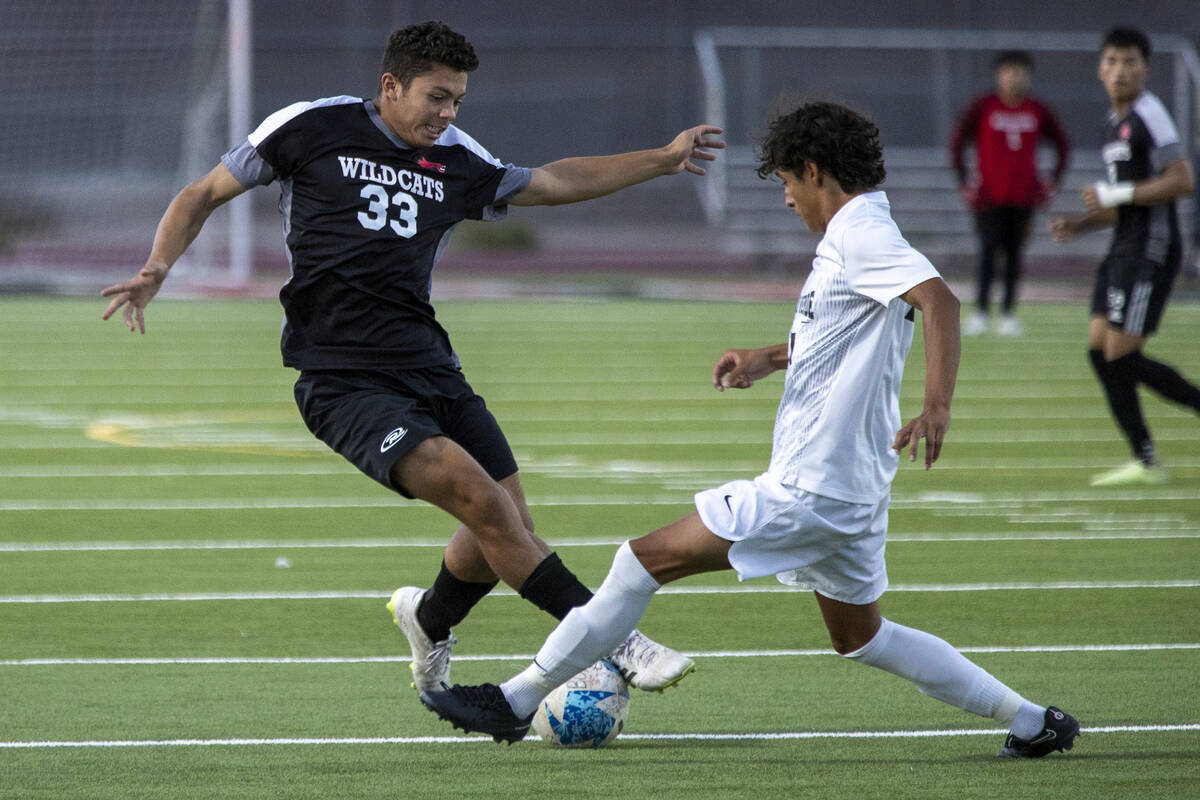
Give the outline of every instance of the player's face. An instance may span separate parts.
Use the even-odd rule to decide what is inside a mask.
[[[386,123],[400,138],[413,147],[430,147],[454,120],[466,92],[467,74],[439,65],[432,70],[414,77],[408,88],[404,89],[395,79],[389,80],[390,75],[385,75],[382,83],[380,113]]]
[[[1098,71],[1098,75],[1105,88],[1112,104],[1126,104],[1132,102],[1141,92],[1148,77],[1148,66],[1137,46],[1117,47],[1109,46],[1102,50]]]
[[[1030,71],[1017,64],[1004,64],[997,68],[995,73],[997,92],[1007,98],[1023,98],[1029,90],[1031,79]]]
[[[786,206],[794,211],[796,215],[801,217],[811,232],[823,232],[824,227],[820,219],[820,207],[819,192],[815,180],[798,176],[789,170],[779,169],[776,174],[783,184]]]

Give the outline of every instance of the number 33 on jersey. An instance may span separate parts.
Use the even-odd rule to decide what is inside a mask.
[[[490,220],[504,218],[507,199],[527,186],[531,170],[502,163],[465,133],[451,125],[431,147],[412,148],[389,129],[370,100],[342,96],[293,104],[271,115],[242,143],[224,155],[221,161],[246,188],[278,182],[291,275],[280,294],[286,316],[283,337],[284,364],[304,369],[321,369],[335,363],[345,368],[424,366],[455,361],[448,339],[429,305],[430,276],[454,226],[465,219]]]

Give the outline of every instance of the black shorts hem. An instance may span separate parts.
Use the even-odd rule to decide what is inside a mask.
[[[296,381],[294,393],[301,416],[313,434],[369,477],[389,489],[411,499],[411,493],[392,482],[391,473],[397,461],[427,439],[443,435],[460,446],[497,482],[517,472],[516,460],[504,434],[482,398],[474,393],[458,368],[441,366],[414,370],[385,370],[303,371]]]

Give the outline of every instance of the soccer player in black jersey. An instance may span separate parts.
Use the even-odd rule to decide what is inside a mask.
[[[300,370],[294,397],[311,432],[369,476],[402,495],[423,499],[446,510],[461,523],[447,545],[441,570],[429,590],[402,586],[387,605],[412,646],[414,682],[418,689],[439,688],[449,676],[451,629],[501,580],[559,620],[592,595],[535,533],[513,454],[497,422],[465,380],[449,340],[430,303],[431,272],[455,224],[465,219],[499,219],[510,205],[557,205],[595,198],[663,175],[706,172],[695,162],[714,160],[721,130],[704,124],[683,131],[664,147],[609,156],[569,158],[532,169],[503,164],[453,124],[479,59],[465,38],[438,21],[396,29],[388,39],[376,98],[337,97],[293,104],[271,115],[205,176],[185,187],[172,201],[159,224],[149,259],[135,277],[101,292],[112,299],[102,316],[107,319],[122,307],[126,327],[145,333],[144,309],[215,208],[255,186],[279,181],[291,275],[279,294],[285,313],[281,347],[284,364]],[[691,660],[634,632],[611,657],[634,686],[659,691],[694,669]]]
[[[1086,231],[1115,226],[1112,244],[1097,273],[1092,300],[1088,355],[1103,387],[1113,415],[1132,447],[1135,460],[1092,478],[1092,486],[1165,483],[1169,476],[1156,460],[1153,443],[1136,394],[1140,382],[1168,399],[1200,412],[1200,390],[1168,365],[1148,358],[1141,352],[1147,337],[1156,330],[1181,263],[1181,242],[1175,200],[1194,191],[1194,175],[1172,120],[1160,100],[1144,88],[1148,76],[1151,47],[1148,38],[1138,29],[1119,27],[1108,32],[1102,43],[1098,74],[1111,102],[1102,151],[1108,178],[1082,190],[1087,214],[1054,218],[1049,227],[1054,240],[1063,241]]]

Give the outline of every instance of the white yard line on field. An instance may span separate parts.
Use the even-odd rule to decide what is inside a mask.
[[[40,741],[0,741],[0,749],[122,748],[306,746],[462,744],[491,743],[490,737],[481,735],[472,737],[459,736],[380,737],[278,738],[231,738],[209,739]],[[622,734],[622,740],[673,741],[746,741],[848,739],[913,739],[984,735],[997,737],[1005,732],[1001,729],[935,729],[930,730],[856,731],[809,731],[762,733],[700,733]],[[1200,731],[1200,723],[1182,724],[1099,726],[1082,728],[1081,732],[1088,734],[1187,732]]]
[[[284,549],[341,549],[444,548],[447,540],[407,541],[391,539],[360,539],[309,541],[291,541],[282,539],[265,541],[98,542],[0,542],[0,553],[62,553],[152,551],[280,551]],[[1156,528],[1097,534],[1055,530],[1011,534],[1005,533],[888,535],[888,545],[928,545],[940,542],[1074,542],[1144,540],[1200,539],[1200,529],[1186,528],[1171,524],[1161,526],[1163,533],[1157,533]],[[618,547],[625,539],[548,539],[553,547]]]
[[[0,501],[0,512],[236,510],[338,508],[429,508],[423,502],[405,500],[393,495],[383,494],[376,497],[271,497],[159,499],[136,498],[68,499],[14,498]],[[1066,503],[1079,502],[1090,503],[1100,499],[1110,502],[1145,501],[1158,503],[1178,501],[1195,502],[1196,494],[1191,487],[1148,487],[1115,492],[1093,491],[1042,495],[1032,494],[1007,496],[976,493],[921,493],[910,496],[894,496],[890,507],[895,510],[941,506],[969,506],[979,511],[1021,508],[1040,503],[1049,503],[1061,507]],[[528,500],[529,507],[640,505],[692,505],[694,489],[682,489],[675,493],[633,497],[627,493],[608,495],[550,495]]]
[[[251,540],[66,542],[0,542],[0,552],[69,552],[249,550],[329,549],[368,549],[445,548],[447,540],[348,539],[344,540],[292,541],[281,540]],[[999,542],[1153,540],[1200,539],[1200,529],[1184,527],[1176,522],[1130,529],[1125,524],[1103,533],[1058,531],[951,533],[941,534],[888,534],[888,544],[924,544],[946,542]],[[548,540],[553,547],[617,547],[625,538],[607,539],[560,539]]]
[[[154,465],[82,465],[0,467],[0,479],[72,479],[89,478],[112,479],[172,477],[281,477],[346,475],[358,477],[361,473],[341,461],[326,461],[321,463],[238,464],[232,463],[166,463]],[[734,462],[719,460],[704,463],[668,461],[659,462],[620,460],[598,463],[586,463],[574,459],[569,463],[530,463],[521,466],[521,474],[571,478],[639,475],[650,477],[697,475],[735,476],[742,473],[761,471],[766,465],[759,461]],[[1015,459],[987,459],[946,462],[947,468],[962,471],[1098,470],[1104,466],[1094,461],[1031,457]],[[1171,461],[1171,468],[1200,468],[1200,458],[1176,458]]]
[[[176,665],[339,665],[393,663],[409,663],[411,656],[357,656],[331,657],[174,657],[110,658],[33,658],[0,660],[0,666],[17,667],[64,666],[153,666]],[[1129,644],[1040,645],[1020,646],[969,646],[956,648],[959,652],[979,654],[1025,654],[1048,653],[1139,652],[1200,650],[1200,643],[1137,643]],[[753,658],[838,656],[832,649],[779,649],[775,650],[728,650],[687,653],[694,658]],[[455,662],[486,662],[531,661],[534,653],[518,654],[454,654]]]
[[[0,467],[0,479],[68,479],[91,478],[112,479],[174,477],[246,477],[251,476],[274,477],[349,475],[360,476],[360,472],[348,463],[335,461],[320,463],[237,464],[231,463],[199,463],[195,464],[167,463],[155,465],[122,466],[108,465],[18,466]]]
[[[53,595],[0,595],[0,604],[59,604],[76,603],[258,601],[387,599],[393,590],[368,590],[152,593]],[[1172,589],[1200,587],[1200,580],[1167,580],[1163,581],[1125,581],[1017,582],[891,585],[888,592],[923,593],[1002,591],[1109,590],[1126,589]],[[739,585],[735,586],[668,586],[658,591],[659,595],[715,595],[791,593],[808,590],[782,585],[766,585],[754,586]],[[489,596],[495,597],[517,597],[516,592],[508,589],[496,589]]]
[[[72,450],[118,445],[151,449],[232,450],[240,445],[238,452],[270,455],[279,450],[302,453],[325,453],[327,448],[315,439],[308,439],[301,433],[278,436],[261,427],[254,434],[253,441],[247,444],[245,437],[252,425],[227,426],[215,433],[192,435],[187,429],[170,431],[169,442],[159,437],[166,437],[165,429],[121,429],[123,439],[89,439],[70,431],[58,431],[55,436],[7,437],[0,443],[0,451],[39,449]],[[511,446],[520,449],[548,448],[635,447],[697,447],[730,446],[765,448],[770,446],[771,440],[761,432],[716,434],[710,430],[703,433],[683,432],[652,434],[553,432],[533,434],[513,434],[508,437]],[[998,429],[963,432],[954,437],[955,443],[1004,445],[1027,444],[1054,444],[1068,449],[1080,443],[1117,443],[1117,438],[1106,430],[1057,429],[1053,434]],[[1196,433],[1189,428],[1169,429],[1160,424],[1154,429],[1155,440],[1161,442],[1194,442]],[[118,430],[112,427],[92,426],[91,430]],[[1104,469],[1105,464],[1092,464],[1090,469]]]

